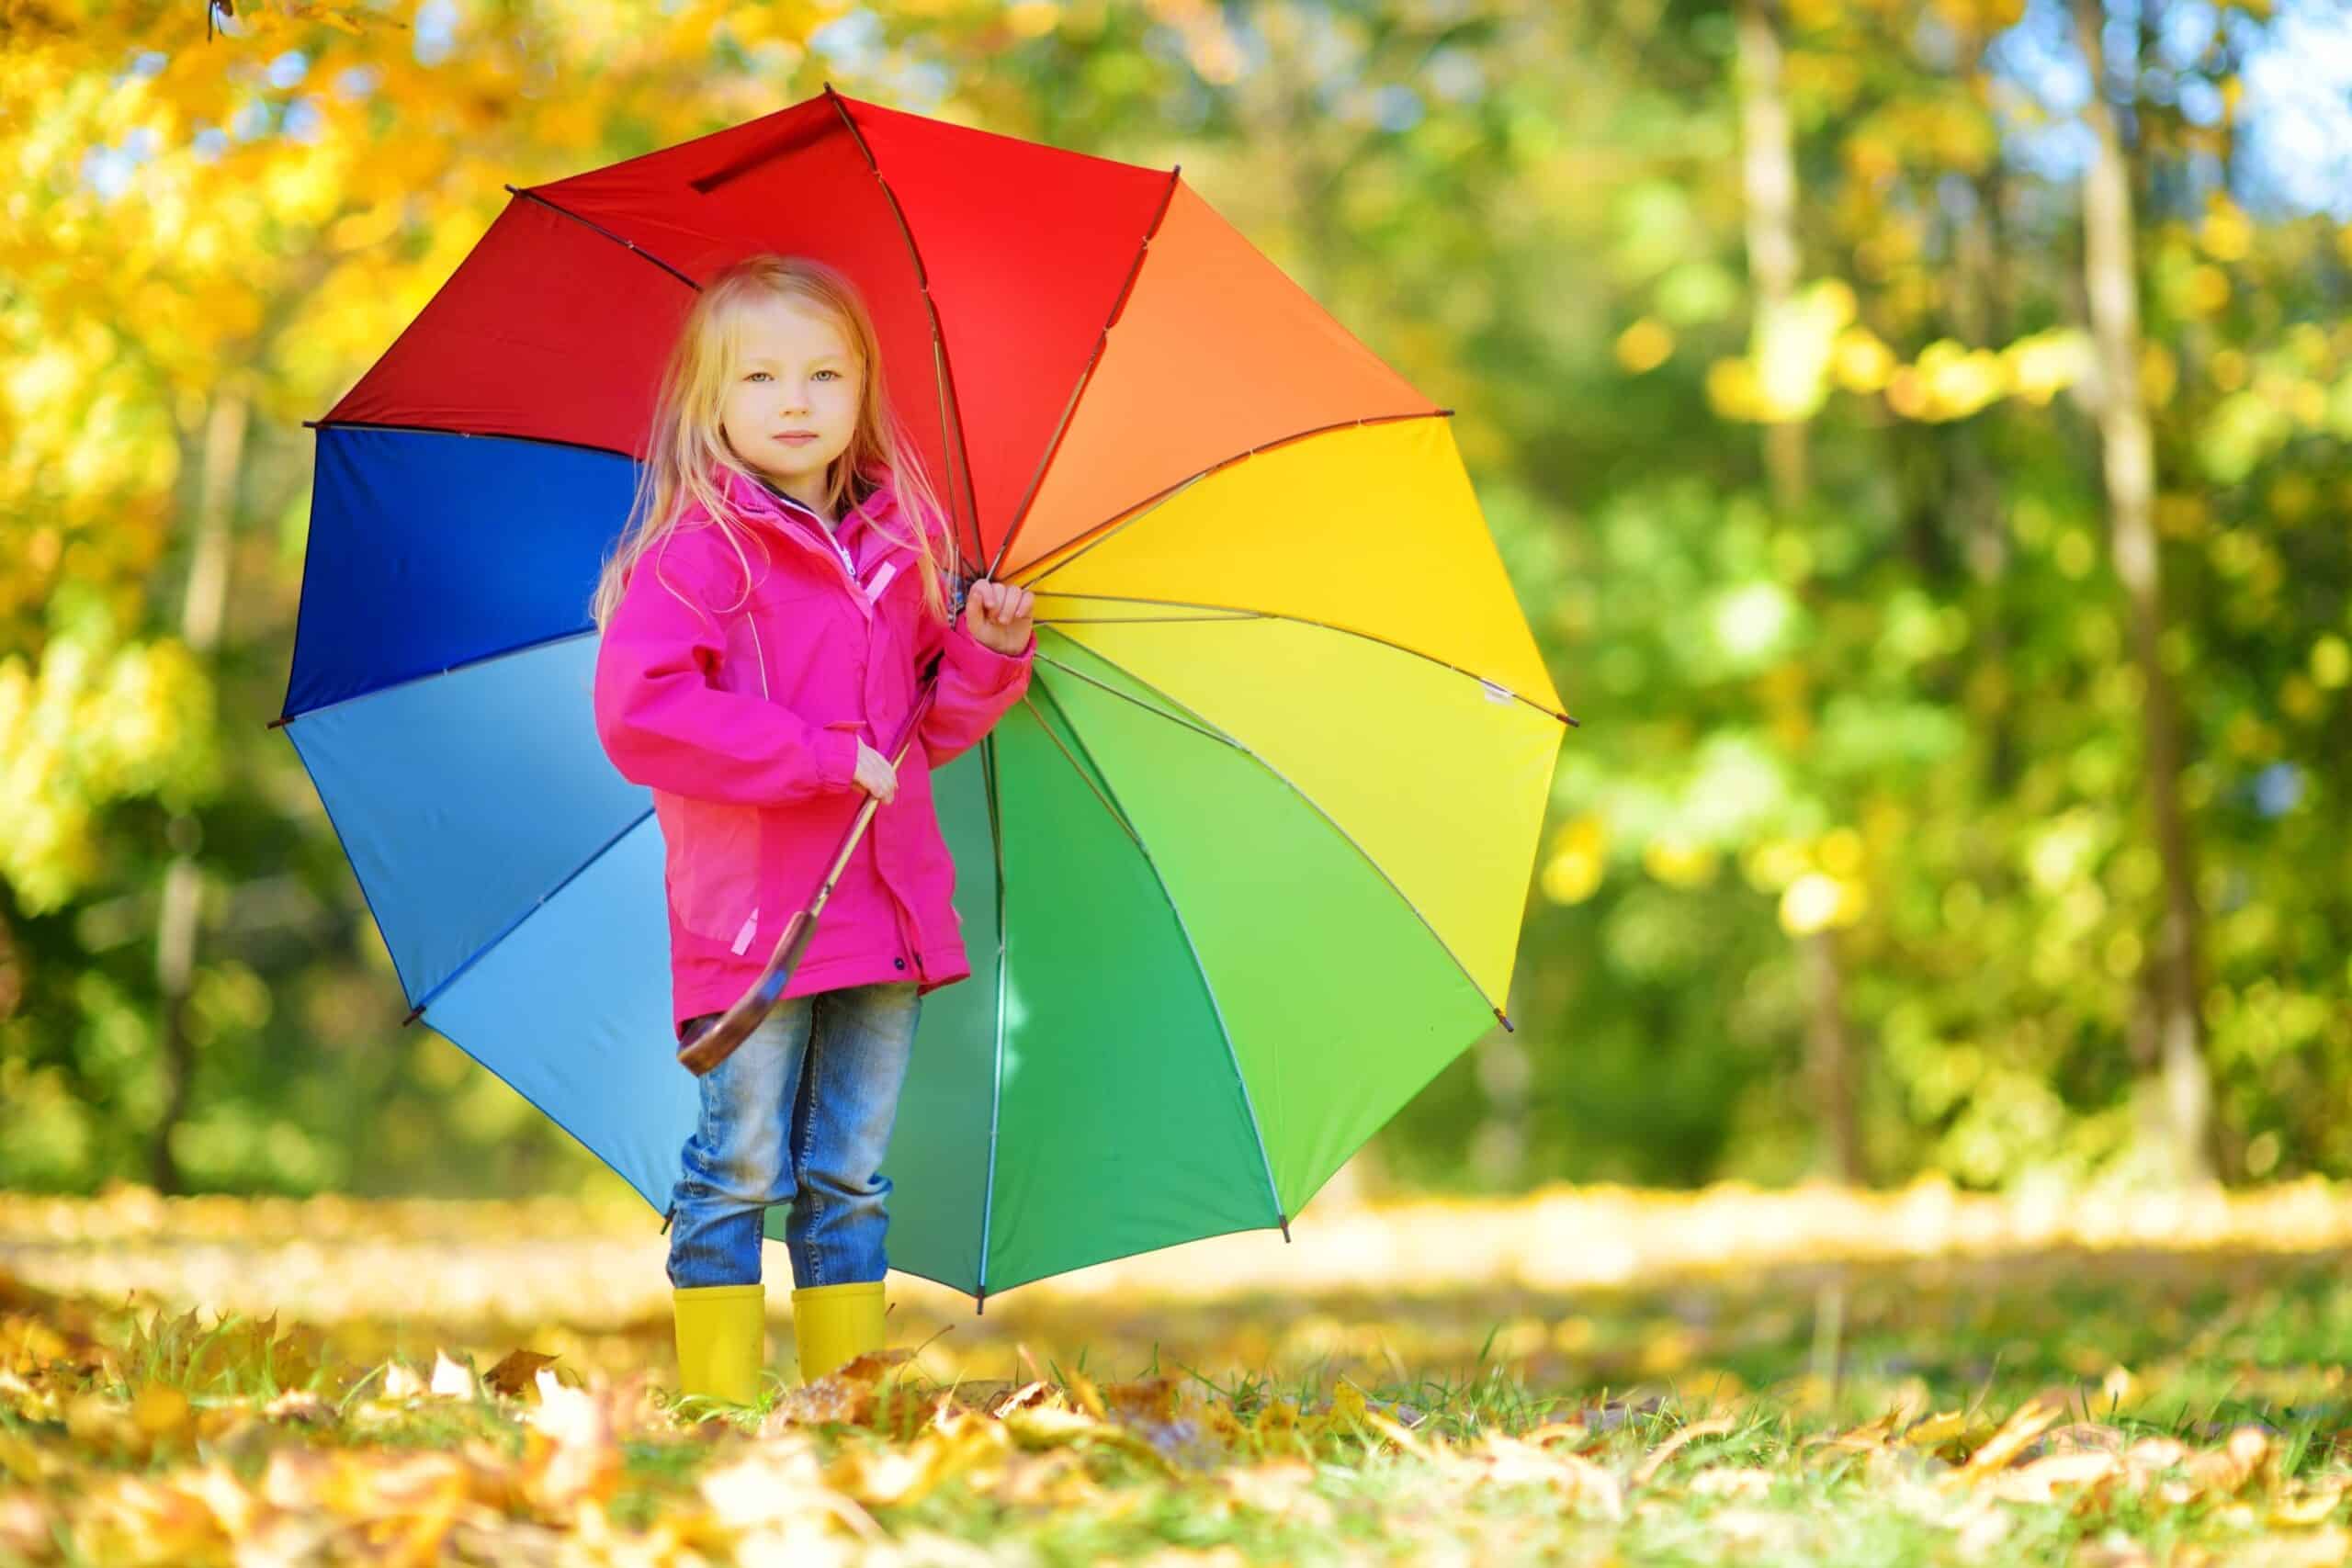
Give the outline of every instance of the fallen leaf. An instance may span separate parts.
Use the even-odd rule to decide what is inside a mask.
[[[1755,1467],[1713,1467],[1699,1471],[1687,1483],[1688,1491],[1704,1496],[1722,1496],[1752,1499],[1768,1495],[1774,1482],[1773,1472]]]
[[[2051,1502],[2060,1491],[2088,1486],[2123,1473],[2124,1465],[2118,1456],[2098,1450],[2052,1455],[1989,1477],[1986,1483],[1995,1495],[2007,1501]]]
[[[1955,1410],[1929,1416],[1901,1434],[1898,1440],[1906,1446],[1936,1451],[1967,1434],[1973,1426],[1972,1419],[1966,1412]]]
[[[805,1434],[790,1433],[761,1439],[752,1451],[738,1461],[708,1472],[698,1487],[718,1522],[736,1531],[769,1530],[806,1525],[813,1519],[842,1524],[870,1539],[878,1539],[882,1531],[862,1506],[826,1485],[813,1447]]]
[[[466,1400],[478,1397],[475,1377],[470,1370],[449,1358],[446,1352],[436,1350],[435,1362],[429,1384],[429,1392],[435,1396]]]
[[[1727,1434],[1735,1428],[1734,1419],[1727,1417],[1717,1417],[1687,1426],[1650,1452],[1632,1474],[1629,1484],[1634,1487],[1643,1486],[1678,1452],[1688,1444],[1702,1438]]]
[[[285,1421],[309,1426],[322,1426],[333,1422],[335,1414],[334,1407],[317,1394],[304,1390],[291,1390],[277,1395],[263,1407],[263,1414],[271,1420]]]
[[[519,1397],[535,1387],[537,1375],[541,1369],[550,1367],[559,1358],[518,1348],[504,1356],[481,1377],[481,1383],[494,1394],[509,1397]]]
[[[2189,1483],[2197,1490],[2214,1496],[2234,1495],[2264,1468],[2273,1450],[2269,1435],[2260,1427],[2242,1427],[2232,1432],[2222,1447],[2190,1455],[2184,1464]]]
[[[2283,1497],[2273,1505],[2268,1517],[2273,1525],[2302,1528],[2320,1523],[2338,1507],[2348,1484],[2340,1479],[2289,1497]]]
[[[526,1491],[548,1512],[563,1515],[583,1500],[608,1501],[620,1483],[624,1461],[614,1434],[614,1423],[605,1404],[594,1394],[564,1386],[550,1370],[543,1367],[536,1373],[541,1404],[526,1417],[530,1429],[525,1454]]]
[[[2039,1396],[2019,1407],[1967,1461],[1950,1481],[1954,1483],[1974,1482],[2007,1466],[2023,1449],[2064,1414],[2064,1403]]]

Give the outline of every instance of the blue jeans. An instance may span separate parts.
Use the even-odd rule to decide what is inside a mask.
[[[803,1287],[881,1280],[888,1268],[884,1243],[890,1181],[881,1174],[921,1008],[916,981],[851,987],[783,1000],[732,1054],[700,1080],[701,1116],[697,1130],[685,1143],[672,1201],[668,1274],[674,1288],[759,1283],[765,1209],[789,1203],[786,1242],[796,1285]]]

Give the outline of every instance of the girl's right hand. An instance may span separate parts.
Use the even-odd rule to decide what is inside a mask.
[[[854,782],[882,804],[888,804],[894,799],[897,787],[895,770],[888,759],[860,739]]]

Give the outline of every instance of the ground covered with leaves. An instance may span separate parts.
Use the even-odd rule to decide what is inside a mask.
[[[785,1289],[772,1290],[771,1386],[756,1411],[713,1414],[674,1398],[666,1312],[597,1310],[599,1273],[659,1268],[659,1247],[507,1205],[164,1205],[146,1197],[71,1205],[0,1198],[0,1563],[1045,1563],[1145,1562],[2337,1563],[2352,1561],[2352,1410],[2340,1358],[2352,1339],[2352,1293],[2341,1246],[2286,1246],[2275,1208],[2239,1206],[2180,1247],[2000,1236],[1994,1214],[1948,1254],[1824,1242],[1823,1195],[1740,1195],[1736,1267],[1688,1262],[1604,1283],[1527,1285],[1575,1273],[1555,1258],[1509,1274],[1401,1243],[1295,1290],[1268,1274],[1185,1292],[1048,1281],[971,1313],[968,1301],[914,1280],[894,1288],[893,1348],[805,1388],[791,1378]],[[458,1272],[530,1252],[502,1312],[437,1316],[428,1274],[377,1280],[346,1264],[397,1234]],[[1619,1193],[1587,1199],[1652,1237],[1724,1216],[1688,1199]],[[66,1287],[78,1258],[138,1276],[118,1291]],[[187,1285],[228,1266],[244,1288],[227,1307]],[[309,1315],[252,1310],[281,1273]],[[1487,1205],[1457,1227],[1508,1235],[1513,1208]],[[351,1293],[339,1308],[316,1281],[341,1277]],[[1384,1221],[1354,1215],[1365,1248]],[[1427,1238],[1400,1211],[1396,1235]]]

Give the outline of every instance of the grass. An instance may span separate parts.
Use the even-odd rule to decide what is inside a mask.
[[[980,1319],[910,1291],[898,1301],[893,1343],[915,1354],[802,1391],[775,1382],[759,1409],[696,1423],[672,1404],[666,1317],[574,1323],[546,1301],[505,1320],[363,1311],[313,1324],[188,1311],[160,1261],[149,1285],[111,1299],[0,1281],[0,1562],[1114,1562],[2075,1563],[2341,1562],[2352,1558],[2352,1403],[2340,1358],[2352,1337],[2352,1284],[2340,1252],[2045,1248],[1962,1258],[1804,1259],[1564,1291],[1418,1277],[1393,1290],[1012,1295]],[[492,1368],[520,1347],[556,1358],[548,1372],[489,1388]],[[791,1332],[777,1321],[770,1349],[786,1362]]]

